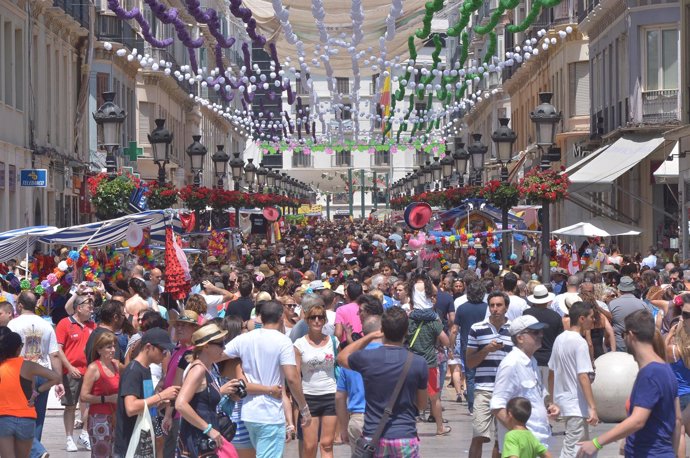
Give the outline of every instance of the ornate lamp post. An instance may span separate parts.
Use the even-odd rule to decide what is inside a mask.
[[[501,163],[501,182],[508,183],[508,171],[507,164],[511,161],[513,145],[517,137],[516,133],[508,126],[509,118],[499,118],[499,127],[491,136],[496,145],[496,153],[498,161]],[[501,209],[502,213],[502,230],[503,230],[501,251],[502,257],[502,266],[505,270],[508,264],[508,259],[510,247],[509,241],[512,237],[512,232],[504,232],[508,230],[508,208],[504,205]]]
[[[474,175],[474,180],[470,179],[471,183],[474,185],[481,185],[482,179],[482,171],[484,167],[484,157],[489,147],[481,143],[481,139],[482,135],[478,133],[472,134],[473,142],[468,148],[468,152],[470,156],[471,167]]]
[[[200,184],[200,176],[203,170],[203,164],[204,158],[207,153],[207,148],[200,143],[201,135],[192,135],[193,143],[189,145],[186,151],[190,158],[192,173],[194,177],[193,185],[197,188]]]
[[[221,190],[224,186],[224,179],[227,174],[227,171],[229,156],[224,150],[224,145],[217,145],[217,151],[213,154],[212,159],[214,166],[214,172],[217,182],[216,187]]]
[[[424,167],[422,169],[422,173],[424,188],[426,190],[431,190],[431,185],[433,177],[433,173],[431,167],[431,163],[428,159],[425,163]]]
[[[458,175],[458,186],[463,186],[464,175],[466,172],[469,159],[469,154],[464,148],[465,145],[459,137],[454,138],[454,147],[455,151],[453,155],[453,159],[455,167],[456,172]]]
[[[114,103],[115,92],[104,92],[102,95],[104,99],[104,104],[92,115],[97,125],[97,138],[101,140],[101,145],[106,151],[106,165],[107,173],[113,178],[117,171],[117,162],[115,153],[120,145],[122,123],[124,122],[126,115],[125,111]]]
[[[442,167],[438,157],[436,157],[432,165],[431,164],[432,179],[434,183],[434,189],[437,190],[439,189],[439,183],[441,179],[442,175]],[[431,184],[430,187],[431,190]]]
[[[260,167],[256,172],[258,191],[261,193],[263,193],[267,182],[269,171],[268,169],[264,167],[263,163],[259,163]]]
[[[266,178],[266,181],[269,193],[275,193],[276,182],[276,178],[278,174],[272,170],[270,170]]]
[[[243,175],[244,161],[240,157],[240,153],[238,152],[233,153],[233,159],[229,162],[230,166],[234,185],[233,189],[236,191],[240,191],[240,183]]]
[[[442,171],[443,181],[443,188],[450,188],[450,179],[452,175],[453,171],[454,161],[450,154],[446,154],[446,155],[440,162],[441,167]]]
[[[553,94],[549,92],[543,92],[539,94],[540,103],[533,112],[530,113],[530,119],[535,123],[536,131],[536,143],[542,153],[542,159],[541,168],[545,170],[550,168],[552,159],[558,155],[557,161],[560,157],[560,149],[556,152],[551,148],[554,143],[556,128],[562,117],[561,113],[550,103]],[[550,210],[548,200],[542,201],[542,235],[541,239],[542,249],[542,283],[546,283],[550,281]],[[549,148],[547,153],[543,152],[545,148]]]
[[[244,168],[244,172],[245,182],[247,183],[249,192],[253,192],[253,186],[256,174],[257,168],[255,164],[253,164],[253,158],[249,158],[247,161],[248,163]]]
[[[155,119],[156,128],[148,135],[148,140],[151,145],[153,153],[153,159],[158,167],[158,183],[161,187],[165,183],[166,179],[165,165],[169,162],[169,147],[173,139],[173,134],[164,127],[165,123],[165,119]]]

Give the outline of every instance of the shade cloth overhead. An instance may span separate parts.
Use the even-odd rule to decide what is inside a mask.
[[[631,226],[600,216],[594,218],[587,222],[582,222],[553,231],[552,233],[558,235],[563,235],[577,237],[604,237],[619,236],[638,235],[642,232],[640,228]]]
[[[311,0],[282,0],[282,4],[289,12],[289,21],[294,32],[304,44],[306,57],[310,60],[323,54],[323,45],[320,41],[319,31],[315,24]],[[270,0],[244,0],[243,5],[251,10],[259,30],[265,34],[269,42],[274,42],[279,56],[297,56],[296,48],[288,43]],[[412,35],[416,29],[421,28],[425,9],[425,0],[405,0],[403,12],[396,22],[396,31],[394,39],[387,42],[387,56],[391,57],[401,55],[404,60],[409,56],[407,45],[408,36]],[[362,26],[363,38],[357,49],[361,51],[371,47],[375,50],[366,55],[378,54],[379,40],[386,33],[386,18],[391,10],[391,0],[367,0],[362,3],[364,20]],[[352,3],[339,0],[323,0],[325,13],[324,24],[330,37],[350,43],[353,32],[352,20],[350,16]],[[336,75],[348,76],[352,74],[352,58],[346,47],[341,47],[338,53],[330,56],[330,63]],[[315,74],[326,74],[322,61],[319,67],[310,64],[310,73]],[[362,75],[376,73],[366,65],[359,65]],[[321,44],[321,50],[314,54],[315,46]],[[418,46],[423,40],[415,39]]]
[[[576,164],[580,167],[572,167],[577,170],[570,175],[571,187],[571,192],[602,192],[609,191],[615,180],[624,174],[647,157],[656,151],[664,144],[663,136],[653,137],[636,134],[629,134],[620,138],[609,147],[593,158],[586,157]]]
[[[32,226],[34,227],[23,228],[11,230],[6,232],[0,233],[0,263],[12,259],[17,259],[26,257],[27,253],[33,246],[36,240],[35,234],[47,231],[58,230],[53,226]]]
[[[610,144],[605,146],[601,147],[589,154],[579,161],[567,167],[564,172],[570,175],[574,171],[579,169],[583,167],[584,165],[592,160],[611,146]]]
[[[127,229],[132,222],[143,230],[150,229],[150,236],[151,240],[161,243],[165,242],[165,230],[166,224],[171,224],[171,217],[163,210],[155,210],[129,215],[116,219],[65,228],[48,227],[44,230],[39,230],[28,233],[19,230],[16,236],[0,240],[0,263],[12,259],[24,258],[32,251],[36,243],[64,245],[75,248],[80,248],[85,244],[95,247],[100,247],[121,242],[126,239]],[[180,221],[175,216],[172,220],[172,225],[176,233],[182,233]]]
[[[677,184],[679,176],[679,142],[676,142],[668,159],[662,162],[660,166],[654,171],[653,175],[656,183],[659,184]]]

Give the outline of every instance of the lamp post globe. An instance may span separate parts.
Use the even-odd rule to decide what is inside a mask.
[[[115,155],[115,151],[120,144],[122,125],[126,117],[125,111],[114,103],[115,92],[110,91],[102,93],[105,102],[93,113],[93,117],[97,125],[97,137],[101,145],[106,151],[106,165],[107,171],[112,177],[117,172],[117,163]]]
[[[554,142],[556,127],[562,118],[561,114],[550,102],[554,93],[546,92],[541,92],[539,95],[540,103],[530,115],[530,119],[535,123],[536,131],[536,143],[538,147],[545,148],[551,146]]]
[[[434,161],[430,166],[432,174],[432,179],[435,184],[435,189],[438,190],[439,182],[441,180],[442,174],[442,167],[438,157],[436,157]]]
[[[169,161],[169,148],[174,136],[169,130],[165,128],[165,119],[155,119],[156,128],[152,132],[147,135],[150,144],[151,144],[154,161],[158,167],[158,181],[159,185],[164,185],[166,176],[165,166]]]
[[[194,176],[194,186],[200,186],[200,175],[203,169],[204,158],[207,153],[206,147],[200,143],[201,135],[192,135],[193,141],[187,148],[186,151],[190,158],[192,172]]]
[[[257,168],[255,164],[253,164],[253,158],[250,158],[246,161],[248,162],[244,168],[244,177],[249,189],[249,193],[253,191],[253,186],[256,174]]]
[[[224,185],[224,179],[227,175],[227,171],[229,156],[224,150],[224,145],[217,145],[216,148],[217,148],[216,152],[212,155],[212,161],[214,166],[214,170],[215,176],[217,180],[217,188],[222,189]]]
[[[258,191],[263,192],[267,182],[269,173],[269,169],[265,168],[263,162],[261,162],[256,172]]]
[[[508,126],[510,118],[498,118],[500,126],[493,133],[491,137],[496,145],[496,157],[499,162],[504,165],[510,162],[512,158],[513,149],[513,145],[517,138],[516,133]]]
[[[229,162],[230,166],[234,184],[234,190],[238,191],[240,188],[240,183],[242,179],[244,166],[244,161],[240,157],[240,153],[238,152],[233,153],[233,159]]]
[[[456,172],[458,175],[458,185],[461,186],[463,185],[464,174],[466,173],[469,159],[469,154],[464,148],[465,145],[461,138],[457,137],[454,140],[454,148],[453,159]]]
[[[481,184],[481,173],[484,167],[484,157],[488,149],[488,147],[481,142],[482,134],[476,133],[472,134],[473,142],[468,148],[468,152],[470,156],[471,167],[475,174],[475,184]]]

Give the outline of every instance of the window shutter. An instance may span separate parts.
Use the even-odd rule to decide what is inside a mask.
[[[138,142],[141,144],[148,144],[148,139],[147,135],[151,132],[151,124],[153,120],[154,114],[154,104],[146,102],[139,102],[138,137]]]
[[[578,62],[569,64],[570,90],[570,99],[572,102],[570,116],[585,116],[589,114],[589,106],[590,102],[589,97],[590,93],[589,62]]]

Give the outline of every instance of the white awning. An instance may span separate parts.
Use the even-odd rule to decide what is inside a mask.
[[[662,146],[665,140],[662,136],[653,137],[631,134],[620,138],[604,151],[589,161],[570,176],[571,192],[600,192],[609,191],[615,180],[624,174]]]
[[[586,156],[577,162],[567,167],[564,172],[569,175],[573,173],[581,168],[611,146],[612,145],[607,145],[599,148],[595,151],[586,155]]]
[[[679,175],[679,142],[676,142],[668,159],[662,162],[662,163],[653,174],[656,184],[677,184]]]
[[[627,236],[638,235],[643,231],[639,228],[621,223],[602,216],[598,216],[586,222],[582,222],[553,231],[552,234],[576,237],[596,237]]]

